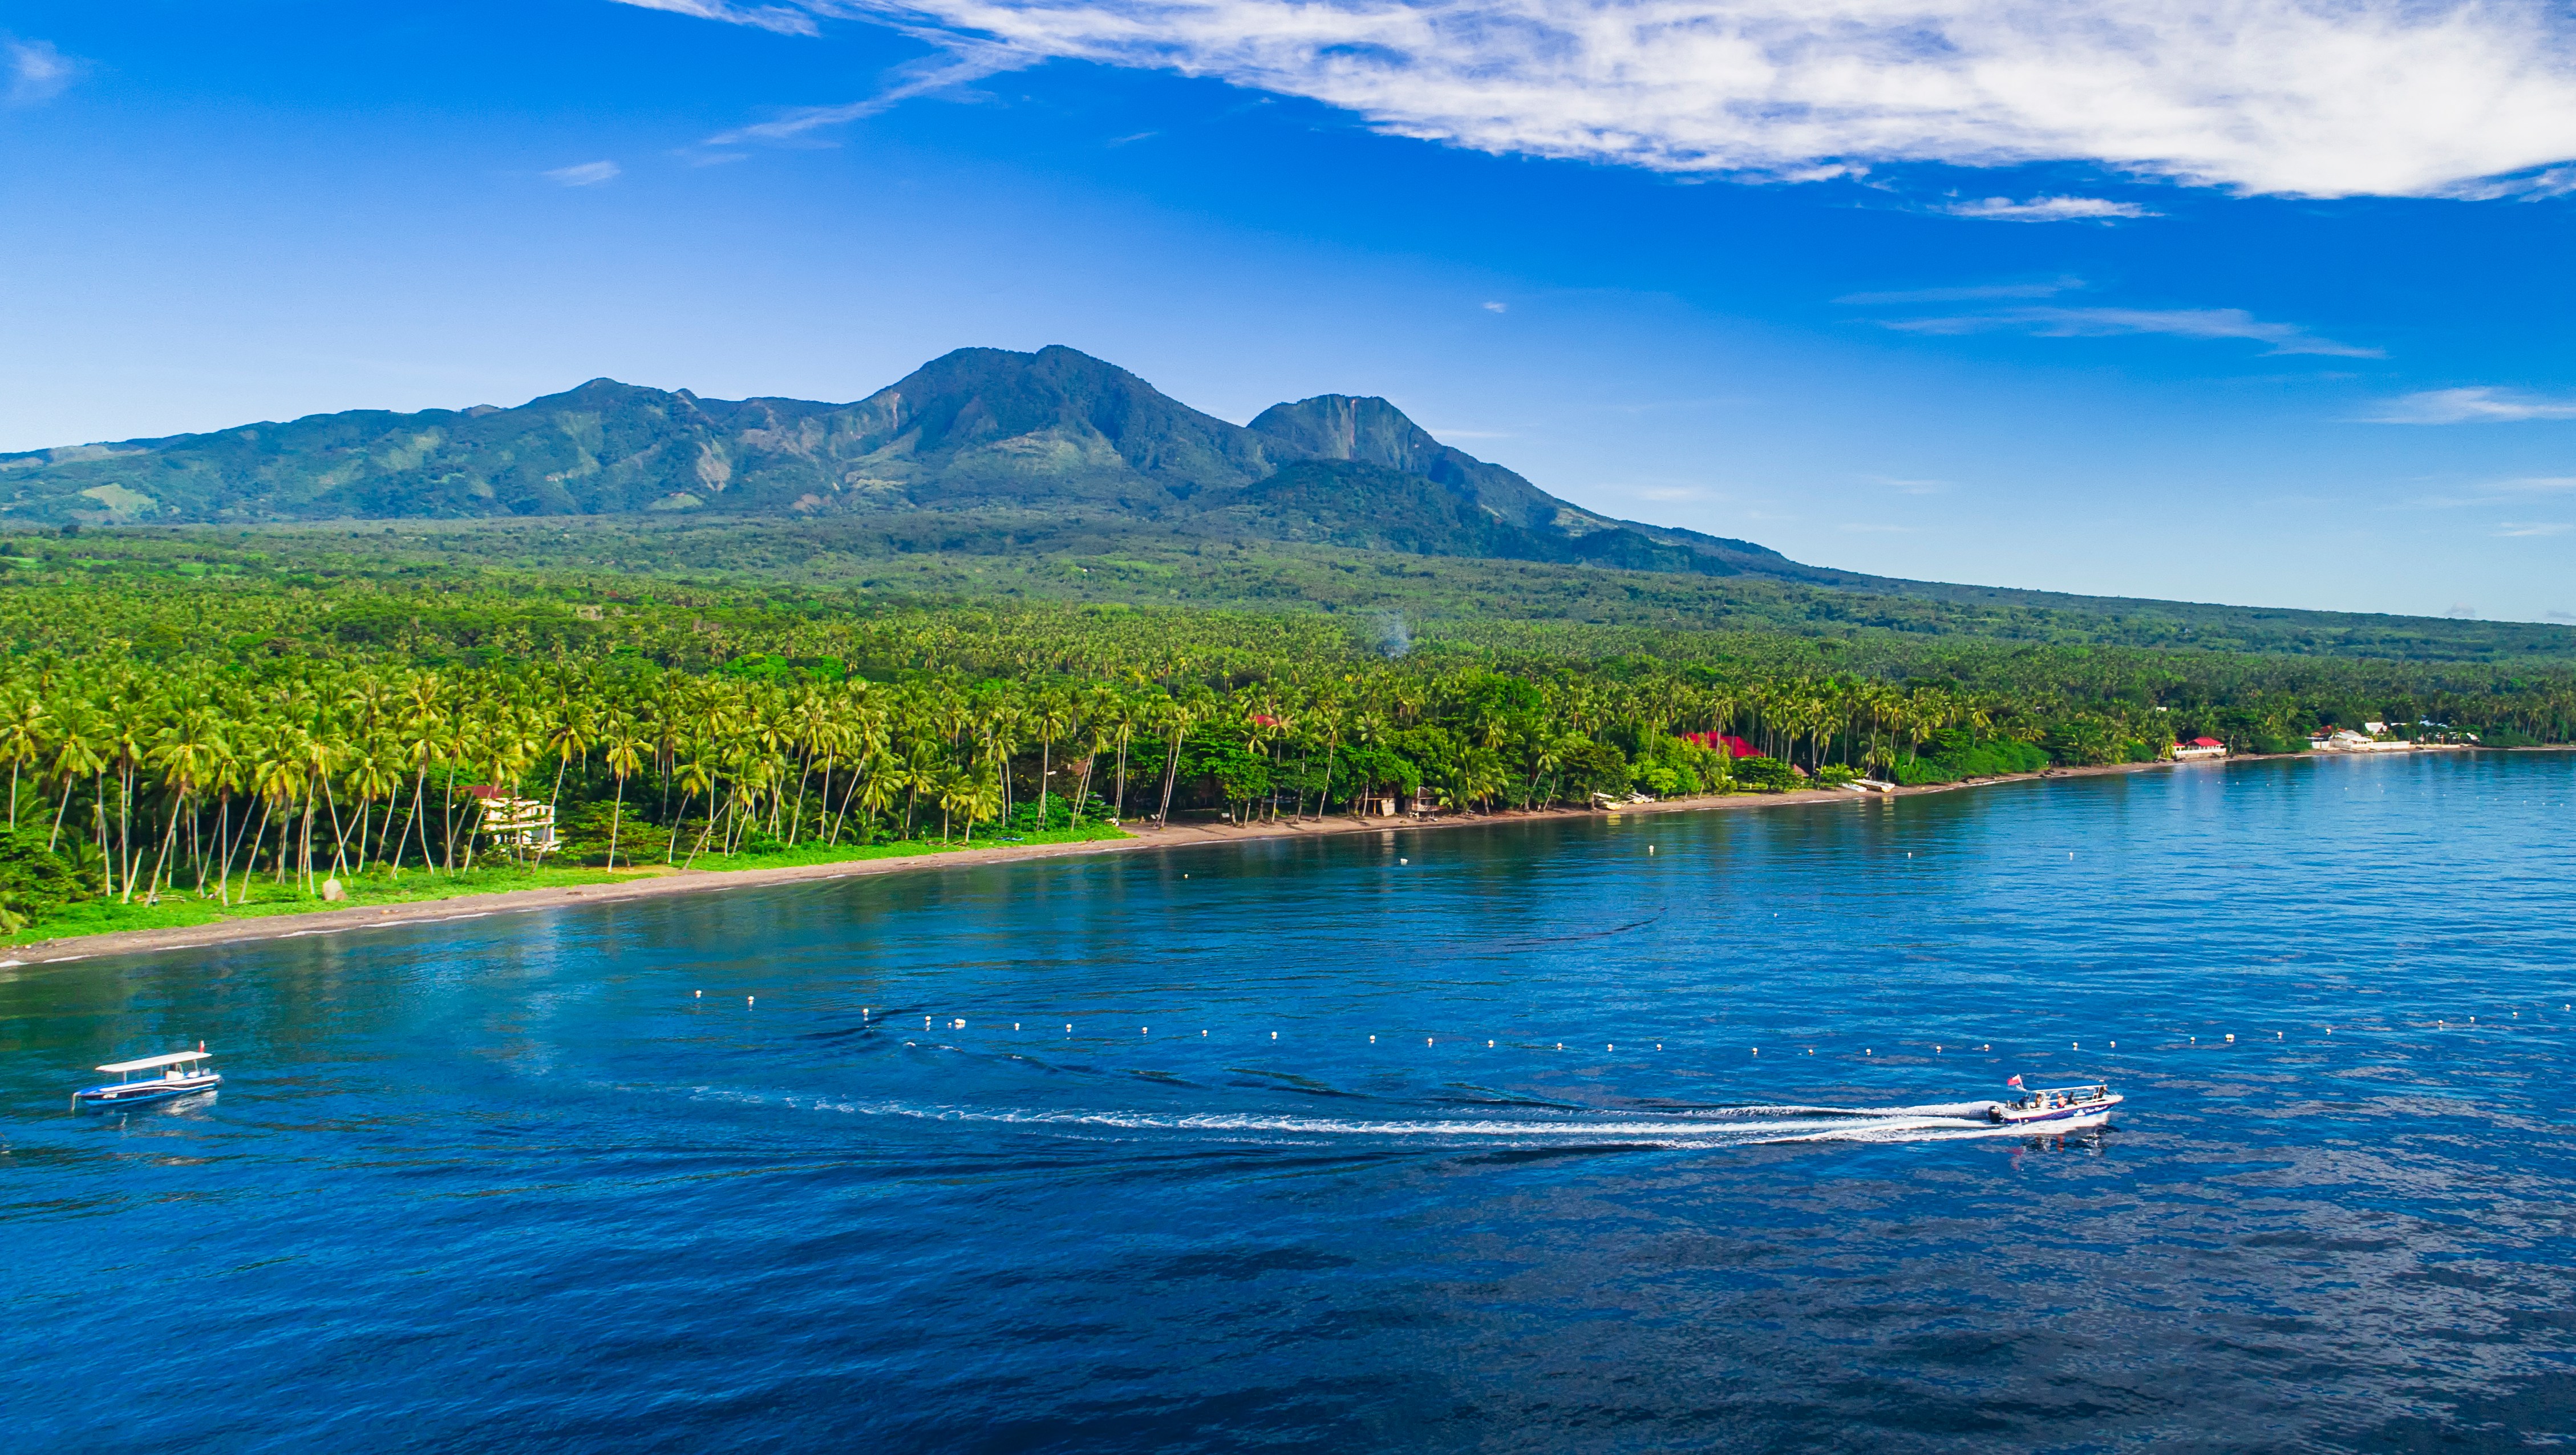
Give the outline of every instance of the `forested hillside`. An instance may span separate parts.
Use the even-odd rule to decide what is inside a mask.
[[[0,757],[10,765],[9,833],[0,855],[0,910],[23,924],[80,900],[309,895],[326,879],[458,871],[512,849],[478,833],[472,785],[546,802],[563,817],[557,862],[674,864],[880,842],[1079,827],[1084,819],[1220,809],[1237,816],[1331,812],[1373,792],[1403,792],[1464,809],[1590,801],[1599,794],[1770,791],[1869,771],[1920,783],[2002,768],[2144,760],[2197,733],[2257,751],[2297,751],[2313,727],[2381,719],[2512,744],[2576,732],[2576,679],[2565,666],[2443,664],[2004,643],[1870,630],[1823,636],[1484,620],[1408,623],[1387,616],[944,598],[890,592],[280,554],[189,537],[13,541],[0,582]],[[1737,733],[1762,751],[1740,762],[1684,740],[1690,734]]]

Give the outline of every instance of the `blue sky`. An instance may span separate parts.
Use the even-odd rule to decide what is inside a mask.
[[[1441,436],[1594,509],[1757,540],[1804,560],[1919,578],[2248,603],[2576,621],[2575,168],[2576,26],[2546,6],[2396,9],[2204,0],[2128,8],[1516,0],[1369,7],[1225,1],[887,6],[595,0],[426,5],[20,3],[0,18],[0,449],[160,434],[344,408],[511,404],[600,375],[719,396],[861,397],[953,346],[1069,344],[1131,368],[1187,403],[1240,422],[1272,402],[1328,391],[1385,394]]]

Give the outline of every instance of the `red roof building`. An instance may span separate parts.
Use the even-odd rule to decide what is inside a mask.
[[[1760,756],[1759,750],[1740,736],[1703,732],[1681,734],[1682,739],[1712,750],[1724,749],[1732,758],[1741,759]]]

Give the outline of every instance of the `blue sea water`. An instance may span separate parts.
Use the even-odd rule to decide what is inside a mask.
[[[2505,1450],[2576,1440],[2576,1165],[2565,1071],[2576,1022],[2576,759],[2492,753],[2205,767],[1866,802],[1278,842],[916,873],[0,971],[0,1425],[12,1450],[1266,1450]],[[120,1117],[67,1112],[87,1066],[203,1040],[229,1078],[215,1097]],[[2036,1085],[2106,1078],[2129,1099],[2104,1129],[2059,1137],[1992,1133],[1972,1117],[2017,1072]]]

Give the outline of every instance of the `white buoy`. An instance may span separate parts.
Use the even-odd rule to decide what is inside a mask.
[[[1605,1043],[1605,1051],[1615,1051],[1615,1044],[1609,1043]]]
[[[1371,1034],[1368,1039],[1371,1044],[1376,1043],[1377,1037],[1373,1034]]]
[[[747,1007],[756,1003],[756,996],[746,995],[746,1001]]]
[[[1649,854],[1652,855],[1656,852],[1655,846],[1650,844],[1648,850]]]
[[[1759,1053],[1759,1047],[1755,1047],[1750,1051],[1753,1056],[1758,1057]]]
[[[1065,1031],[1069,1034],[1073,1028],[1072,1023],[1067,1023],[1065,1026]]]
[[[1021,1023],[1014,1023],[1013,1029],[1016,1033],[1021,1030]]]
[[[2117,1044],[2115,1040],[2109,1042],[2109,1049],[2116,1049]]]
[[[1564,1049],[1563,1043],[1559,1042],[1556,1046],[1556,1050],[1561,1051]]]
[[[1937,1043],[1935,1048],[1936,1052],[1936,1055],[1942,1053],[1942,1046]]]
[[[1409,859],[1399,857],[1399,865],[1409,865]]]
[[[2224,1040],[2228,1043],[2232,1043],[2236,1037],[2231,1033],[2227,1033]]]
[[[1663,1048],[1662,1043],[1656,1043],[1655,1049],[1660,1052]]]
[[[2070,1049],[2080,1050],[2080,1042],[2070,1041]]]
[[[1274,1031],[1270,1033],[1270,1038],[1275,1042],[1278,1038],[1278,1033]]]
[[[1432,1046],[1434,1043],[1432,1038],[1426,1036],[1426,1047]]]
[[[924,1016],[924,1028],[926,1029],[930,1028],[932,1018],[928,1016]]]
[[[701,989],[693,992],[693,998],[703,998],[703,990]]]
[[[1150,1035],[1150,1027],[1140,1027],[1140,1035]]]
[[[1488,1044],[1489,1049],[1494,1047],[1495,1043],[1492,1039],[1489,1039]]]
[[[2285,1039],[2285,1033],[2276,1031],[2276,1040]]]
[[[1203,1028],[1201,1037],[1206,1038],[1209,1034],[1207,1030]]]
[[[1873,1055],[1874,1051],[1870,1048],[1865,1048],[1864,1052],[1865,1056]]]

